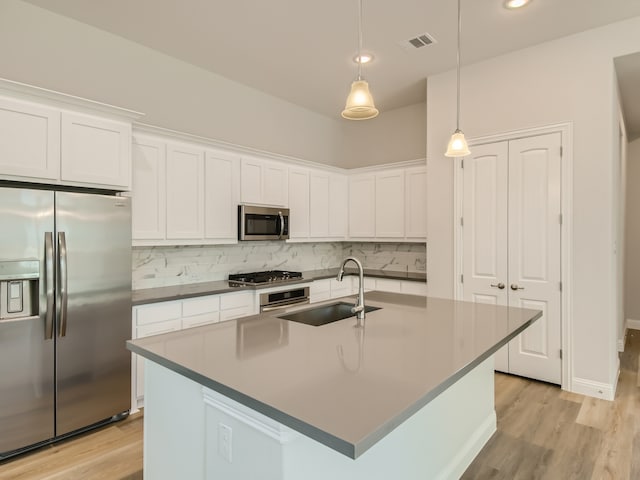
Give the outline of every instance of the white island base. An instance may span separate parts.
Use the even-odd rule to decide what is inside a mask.
[[[144,459],[144,478],[148,480],[202,479],[229,480],[385,480],[393,479],[414,480],[458,479],[495,431],[494,384],[493,357],[489,357],[393,430],[355,459],[349,457],[219,393],[150,360],[145,360]]]

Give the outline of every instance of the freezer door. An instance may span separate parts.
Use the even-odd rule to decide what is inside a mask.
[[[0,296],[0,354],[0,459],[7,456],[9,452],[50,439],[54,436],[54,340],[45,327],[47,315],[46,276],[53,283],[53,244],[49,241],[49,271],[46,270],[45,253],[45,234],[52,240],[54,229],[54,193],[49,191],[8,188],[2,187],[0,191],[0,281],[4,286],[4,294]],[[31,270],[39,270],[39,278],[35,280],[10,280],[17,277],[28,277]],[[49,310],[53,314],[53,304]],[[28,293],[31,284],[33,291]]]
[[[56,435],[63,435],[129,410],[130,406],[130,355],[124,342],[131,337],[131,237],[130,202],[129,198],[78,193],[56,192],[56,242],[58,251],[56,348],[57,393]]]

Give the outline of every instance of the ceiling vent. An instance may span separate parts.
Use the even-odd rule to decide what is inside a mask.
[[[434,39],[431,35],[427,33],[423,33],[407,40],[398,43],[406,50],[409,51],[414,51],[433,44],[438,42]]]

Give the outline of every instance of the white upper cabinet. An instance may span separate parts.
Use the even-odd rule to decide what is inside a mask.
[[[345,239],[348,233],[349,187],[347,176],[343,174],[331,174],[329,177],[329,197],[328,201],[329,215],[329,227],[328,236],[334,239]]]
[[[349,236],[352,238],[375,238],[376,233],[375,222],[376,215],[375,214],[376,199],[375,192],[375,174],[362,174],[349,177]]]
[[[61,123],[61,180],[65,182],[74,182],[112,187],[116,189],[129,190],[131,183],[131,124],[92,116],[63,112]]]
[[[210,239],[237,241],[237,206],[239,202],[239,183],[240,163],[239,158],[226,153],[214,151],[207,151],[205,155],[204,175],[205,181],[205,202],[204,206],[205,218],[205,238]]]
[[[165,179],[165,157],[166,147],[164,143],[154,139],[136,135],[133,140],[132,153],[133,178],[132,183],[132,239],[148,240],[153,239],[165,239],[165,214],[166,210]]]
[[[0,78],[0,179],[25,182],[97,188],[118,191],[127,191],[131,189],[132,165],[131,156],[132,120],[141,117],[140,113],[6,80]]]
[[[204,166],[204,151],[189,145],[175,144],[167,144],[166,171],[166,233],[167,239],[198,239],[204,237],[204,180],[203,176]]]
[[[405,236],[404,223],[405,183],[405,175],[404,170],[388,170],[376,174],[375,179],[375,236],[378,238],[402,238]]]
[[[362,173],[358,172],[349,176],[349,238],[355,240],[401,242],[426,242],[426,167],[413,162],[407,166],[391,168],[391,164],[374,168],[368,168]],[[339,188],[333,191],[338,194]]]
[[[0,173],[2,177],[12,176],[58,180],[60,171],[60,112],[53,109],[25,102],[19,102],[6,98],[0,97]]]
[[[288,206],[288,183],[287,166],[278,162],[254,157],[243,157],[241,163],[241,203],[277,206]]]
[[[232,153],[211,149],[197,143],[177,142],[159,136],[136,133],[133,144],[132,234],[134,245],[167,245],[228,244],[237,242],[237,206],[239,201],[240,179],[240,158]]]
[[[347,234],[348,202],[348,183],[346,175],[318,169],[312,169],[301,167],[291,167],[288,172],[289,176],[290,240],[337,241],[345,239]]]
[[[405,172],[405,235],[407,239],[422,241],[426,241],[426,232],[427,214],[426,205],[427,201],[426,188],[427,183],[426,174],[426,166],[420,166],[422,167],[408,168]]]
[[[304,239],[309,237],[310,221],[310,177],[309,170],[305,168],[298,168],[290,167],[288,174],[289,184],[288,188],[289,192],[290,215],[289,220],[289,231],[290,239]]]
[[[330,175],[327,172],[312,172],[310,178],[310,228],[309,233],[311,238],[320,238],[329,236],[329,225],[330,221],[329,204],[330,199],[329,184]],[[344,210],[347,205],[343,205]]]

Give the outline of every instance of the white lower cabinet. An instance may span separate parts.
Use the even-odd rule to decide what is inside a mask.
[[[217,295],[213,296],[199,297],[182,301],[182,329],[194,327],[218,322],[220,319],[220,297]]]
[[[401,280],[390,279],[376,278],[375,283],[375,289],[379,291],[389,292],[396,293],[401,293]]]
[[[427,296],[427,287],[426,282],[413,281],[367,277],[365,279],[365,290],[374,290],[386,292]]]
[[[427,296],[427,286],[426,282],[406,281],[402,280],[401,283],[401,289],[402,293],[409,294]]]
[[[244,291],[246,292],[231,293],[220,296],[220,321],[224,321],[239,318],[257,313],[255,305],[256,292],[252,291]]]
[[[256,313],[255,291],[244,291],[198,297],[181,300],[162,302],[144,305],[134,306],[132,312],[132,338],[139,338],[171,332],[251,315]],[[142,358],[132,353],[132,402],[131,411],[134,412],[143,406],[144,396],[144,363]]]
[[[310,303],[315,303],[336,298],[358,294],[358,275],[350,275],[344,277],[342,282],[338,282],[336,278],[330,278],[313,281],[310,286]],[[364,278],[364,288],[365,292],[377,290],[387,292],[427,296],[427,286],[425,282],[378,278],[366,276]]]
[[[315,303],[331,299],[331,288],[330,279],[314,280],[310,286],[310,303]]]
[[[315,303],[331,299],[352,295],[357,292],[358,285],[357,282],[357,278],[352,275],[345,275],[342,281],[339,281],[335,278],[330,278],[313,281],[310,286],[310,303]]]

